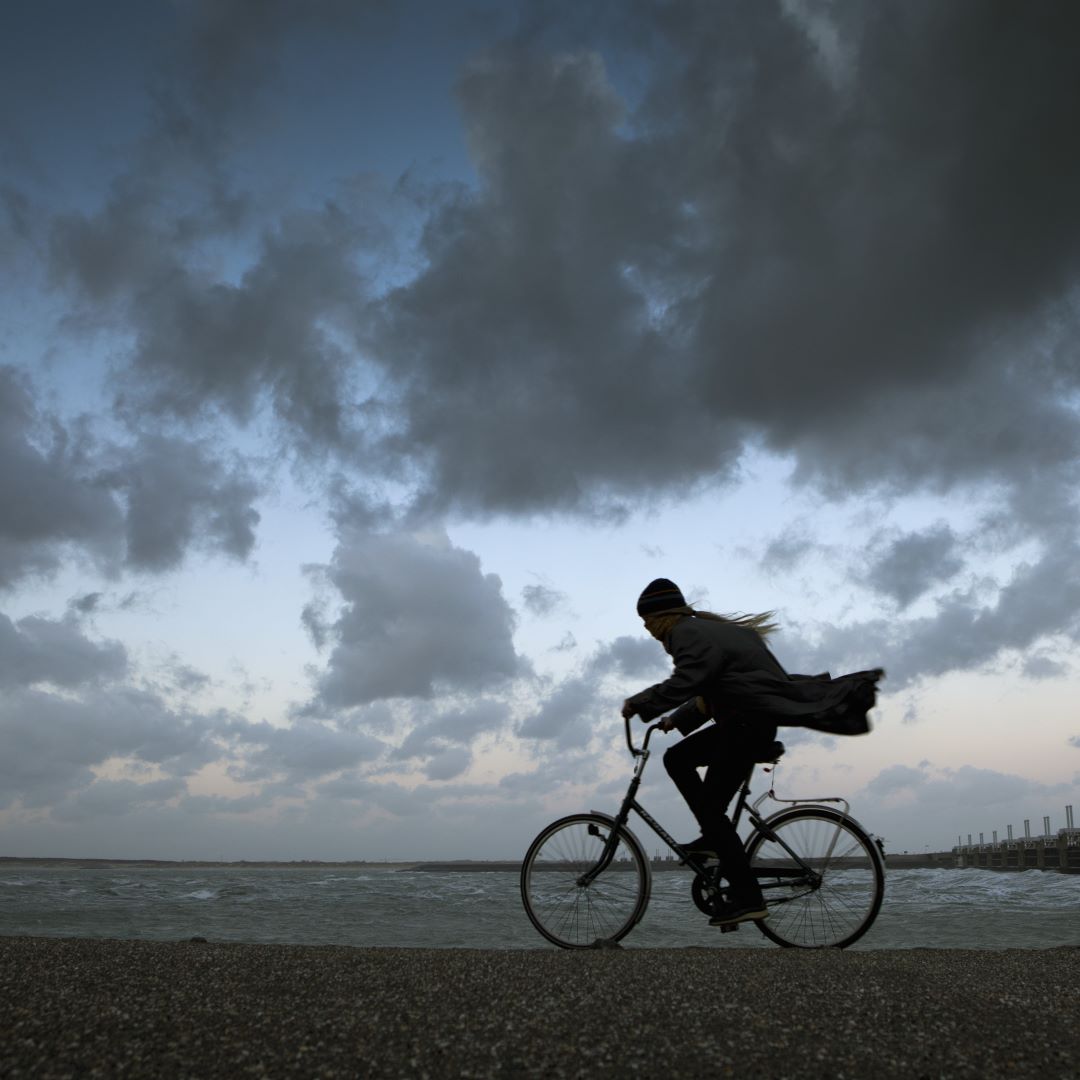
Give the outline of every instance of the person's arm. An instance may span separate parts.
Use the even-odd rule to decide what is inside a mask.
[[[677,728],[682,735],[686,736],[703,725],[709,718],[706,703],[703,697],[698,696],[682,705],[666,718],[668,729]]]
[[[693,624],[692,618],[680,622],[673,628],[670,641],[675,669],[669,678],[627,699],[623,709],[623,716],[637,715],[646,722],[702,694],[709,682],[724,669],[723,656],[719,657],[704,633]]]

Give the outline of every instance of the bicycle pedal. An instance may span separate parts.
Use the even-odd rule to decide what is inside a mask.
[[[727,923],[720,926],[721,933],[727,933],[737,931],[740,927],[740,923]]]

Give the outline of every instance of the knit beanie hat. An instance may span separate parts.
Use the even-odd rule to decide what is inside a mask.
[[[668,579],[660,578],[653,581],[642,591],[637,603],[637,612],[639,616],[643,617],[686,607],[686,601],[678,586]]]

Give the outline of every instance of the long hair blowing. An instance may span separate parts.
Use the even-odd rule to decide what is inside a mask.
[[[666,639],[679,619],[686,616],[729,623],[754,630],[763,640],[780,628],[779,623],[775,621],[775,611],[747,614],[742,613],[722,614],[696,609],[688,605],[673,611],[647,617],[645,623],[647,629],[662,640]]]
[[[706,611],[692,610],[693,617],[730,623],[755,630],[762,638],[766,638],[780,629],[780,624],[775,620],[776,612],[772,610],[756,613],[719,614]]]

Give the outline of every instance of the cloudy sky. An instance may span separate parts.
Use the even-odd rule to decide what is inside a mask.
[[[653,576],[673,577],[695,603],[721,612],[777,610],[775,650],[790,671],[888,669],[872,735],[841,741],[788,729],[781,795],[842,795],[893,850],[945,849],[968,832],[1063,826],[1065,804],[1080,804],[1080,505],[1080,280],[1079,5],[1060,3],[645,0],[495,3],[352,0],[37,0],[0,9],[0,854],[224,859],[515,857],[556,813],[615,806],[629,773],[617,705],[670,666],[633,614],[636,595]],[[641,798],[676,833],[692,826],[656,758]]]

